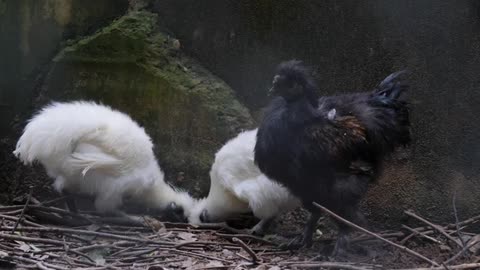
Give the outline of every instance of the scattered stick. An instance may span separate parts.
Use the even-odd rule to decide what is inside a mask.
[[[40,262],[36,262],[38,263],[36,265],[38,269],[43,270],[52,270],[52,268],[47,267]]]
[[[182,247],[189,246],[199,246],[197,245],[204,246],[212,245],[225,246],[229,246],[229,244],[227,243],[214,242],[200,241],[192,241],[190,242],[186,242],[180,243],[176,245],[175,246],[176,249],[181,249]],[[236,245],[232,245],[235,246],[236,248]]]
[[[413,235],[419,235],[435,243],[439,244],[443,244],[442,242],[438,240],[423,233],[424,232],[416,231],[416,230],[405,225],[402,225],[402,228],[404,228],[413,233]]]
[[[10,256],[4,257],[4,259],[12,261],[16,260],[28,263],[35,265],[37,265],[38,261],[36,261],[36,260],[23,257],[14,255]],[[47,267],[54,269],[61,270],[67,270],[71,268],[67,268],[43,262],[43,264]]]
[[[454,261],[461,256],[466,252],[472,247],[479,243],[479,240],[473,240],[472,242],[467,245],[460,251],[452,257],[445,261],[443,264],[447,265]]]
[[[58,245],[63,246],[65,242],[61,241],[48,239],[40,238],[28,237],[24,236],[20,236],[8,234],[0,233],[0,239],[14,240],[27,242],[34,243],[41,243],[54,245]]]
[[[465,263],[467,264],[462,264],[458,265],[448,266],[448,269],[455,270],[471,269],[475,269],[480,267],[480,263]],[[437,266],[439,267],[425,268],[415,268],[397,269],[398,270],[445,270],[445,267],[443,266]]]
[[[245,238],[254,240],[260,243],[274,246],[278,246],[278,245],[270,241],[253,235],[247,234],[231,234],[215,233],[215,235],[231,239],[235,237],[238,238]]]
[[[441,226],[434,224],[427,220],[417,215],[411,211],[409,210],[408,210],[404,213],[428,225],[439,232],[447,238],[462,248],[463,248],[462,244],[456,239],[454,238],[445,231]]]
[[[452,199],[452,204],[455,220],[455,226],[458,237],[460,240],[463,248],[466,244],[461,234],[460,229],[458,215],[456,205],[456,190],[454,190],[454,193]]]
[[[18,226],[20,222],[23,218],[25,213],[25,211],[31,199],[33,191],[33,187],[31,185],[29,192],[26,202],[20,214],[20,216],[17,220],[11,232],[11,234],[15,234],[14,233]]]
[[[324,267],[322,268],[337,269],[358,270],[368,270],[373,268],[369,268],[351,265],[352,264],[333,262],[319,262],[317,263],[293,264],[289,265],[290,267],[295,268],[306,268],[304,269],[313,268],[319,268]]]
[[[5,220],[16,221],[20,219],[17,217],[6,215],[0,214],[0,218],[4,219]],[[45,226],[29,221],[25,220],[19,221],[22,223],[30,226],[39,227],[45,227]],[[13,227],[12,228],[13,230]]]
[[[106,238],[131,241],[134,242],[145,243],[161,245],[171,246],[174,244],[171,242],[150,240],[128,236],[124,236],[107,233],[91,231],[83,230],[71,229],[55,227],[42,228],[30,227],[19,228],[19,231],[32,232],[32,231],[39,232],[62,233],[68,233],[75,234],[96,236]],[[0,227],[0,231],[8,230],[12,228],[6,227]]]
[[[196,225],[185,223],[175,223],[165,222],[162,224],[164,224],[166,228],[184,228],[188,229],[189,228],[205,230],[223,230],[231,233],[238,234],[244,234],[245,230],[236,229],[231,227],[226,223],[225,222],[215,223],[204,223]]]
[[[172,251],[176,253],[181,254],[198,257],[204,258],[212,260],[219,261],[227,263],[233,263],[230,261],[219,258],[202,254],[187,251],[179,250],[174,250],[174,249],[170,251]]]
[[[439,264],[432,260],[431,260],[424,256],[404,246],[395,243],[378,235],[351,222],[339,216],[328,209],[319,204],[313,201],[313,205],[336,219],[354,228],[372,236],[387,243],[420,259],[430,264],[435,266],[439,266]]]
[[[234,237],[233,236],[232,241],[237,244],[241,247],[248,253],[251,258],[253,263],[256,264],[262,261],[261,260],[261,259],[257,257],[257,256],[251,249],[248,245],[247,245],[241,240],[238,238]]]

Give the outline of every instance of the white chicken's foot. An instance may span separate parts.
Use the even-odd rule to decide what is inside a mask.
[[[122,211],[118,210],[114,210],[104,213],[104,217],[101,218],[101,221],[108,223],[112,223],[121,225],[132,226],[144,226],[143,219],[142,217],[133,216],[129,215]]]
[[[274,223],[275,217],[270,217],[272,218],[265,218],[259,221],[254,227],[247,231],[249,234],[256,235],[264,235],[266,232],[271,226]]]

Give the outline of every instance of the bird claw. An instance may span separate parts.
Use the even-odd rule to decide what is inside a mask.
[[[335,259],[342,258],[343,258],[348,254],[347,250],[349,246],[349,242],[346,236],[339,236],[339,237],[336,242],[334,248],[332,252],[331,257]]]
[[[282,249],[291,250],[299,249],[303,247],[311,247],[312,243],[311,238],[310,241],[303,236],[304,235],[300,235],[295,237],[287,243],[284,243],[280,245],[281,250]]]
[[[259,222],[252,228],[248,230],[248,233],[252,235],[261,236],[265,235],[269,228],[273,222],[273,219],[264,219]]]
[[[163,218],[168,221],[175,222],[184,222],[186,221],[186,217],[184,215],[184,211],[182,207],[177,205],[175,202],[172,202],[168,204],[164,211]]]

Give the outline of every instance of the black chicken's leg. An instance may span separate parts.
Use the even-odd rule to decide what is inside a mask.
[[[318,211],[313,211],[310,216],[309,219],[306,224],[302,235],[300,235],[294,238],[288,243],[287,243],[280,245],[281,248],[288,249],[298,249],[305,246],[306,247],[310,247],[312,244],[313,233],[316,227],[318,221],[321,215]]]
[[[349,234],[351,231],[351,226],[339,222],[338,225],[339,232],[338,233],[338,237],[333,250],[332,255],[333,258],[343,257],[348,254],[348,250],[351,249],[349,238]],[[355,206],[345,212],[344,217],[350,221],[360,226],[365,227],[367,223],[362,213],[358,211],[357,207]],[[357,246],[358,252],[367,253],[369,252]]]

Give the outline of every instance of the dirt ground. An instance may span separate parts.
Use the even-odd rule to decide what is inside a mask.
[[[318,225],[313,246],[296,251],[286,251],[278,249],[277,244],[284,242],[301,233],[308,215],[304,210],[298,210],[281,216],[268,234],[259,240],[218,227],[208,228],[197,228],[183,224],[170,224],[150,219],[141,226],[128,227],[111,224],[97,220],[78,227],[67,221],[74,217],[63,209],[63,203],[51,204],[56,208],[34,209],[26,208],[25,217],[30,224],[21,221],[15,234],[19,239],[9,239],[6,231],[11,229],[20,215],[30,186],[34,187],[33,197],[43,202],[59,197],[50,187],[51,182],[40,167],[23,166],[12,154],[14,143],[4,139],[0,144],[0,199],[0,216],[2,220],[0,228],[0,238],[4,238],[0,243],[0,269],[27,269],[32,268],[51,269],[170,269],[280,269],[321,268],[319,263],[334,263],[329,269],[392,269],[429,267],[429,264],[411,255],[380,240],[374,240],[361,233],[353,233],[352,238],[355,244],[347,257],[332,259],[327,256],[332,250],[336,235],[336,227],[329,217],[322,218]],[[459,246],[417,220],[406,217],[406,225],[427,233],[433,240],[420,236],[409,237],[408,241],[403,240],[411,233],[400,224],[388,231],[374,225],[369,229],[438,263],[443,262],[456,255],[461,250]],[[108,233],[119,236],[134,236],[138,238],[168,242],[167,246],[161,248],[150,243],[125,241],[121,243],[100,237],[81,241],[83,232],[77,233],[27,231],[31,227],[71,229]],[[229,228],[243,229],[252,227],[257,220],[247,215],[228,222]],[[450,265],[470,264],[479,262],[477,248],[452,261]],[[475,216],[462,229],[467,242],[477,238],[478,229],[473,226],[480,218]],[[69,242],[70,247],[54,248],[57,246],[33,241],[29,238],[38,239],[56,239]],[[262,262],[252,262],[251,256],[237,243],[232,241],[233,236],[241,239],[258,257]],[[84,245],[99,246],[109,246],[109,248],[94,248],[85,252],[71,253],[68,249],[80,250]],[[459,239],[451,224],[441,224],[451,236]],[[343,268],[339,267],[341,262],[346,263]],[[92,201],[87,198],[84,202]]]
[[[260,237],[248,235],[239,230],[251,227],[257,221],[252,216],[244,215],[224,224],[209,224],[194,226],[186,224],[162,222],[151,217],[138,217],[138,223],[120,225],[119,220],[108,219],[91,212],[83,212],[79,215],[50,205],[47,201],[39,202],[33,195],[25,208],[27,195],[17,199],[17,205],[0,206],[0,216],[2,220],[0,227],[0,269],[138,269],[263,269],[267,270],[312,268],[317,269],[352,269],[356,270],[379,269],[415,269],[419,267],[429,267],[430,264],[384,242],[360,233],[352,233],[352,247],[348,256],[333,259],[329,257],[335,239],[336,231],[330,218],[324,218],[319,222],[313,247],[292,251],[282,250],[277,245],[300,233],[308,213],[301,210],[286,214],[279,218],[277,223],[266,236]],[[448,260],[457,254],[461,248],[427,226],[415,228],[429,237],[412,236],[409,232],[401,229],[386,231],[371,230],[394,242],[421,254],[431,260],[439,264]],[[466,251],[463,255],[450,262],[446,269],[476,269],[472,266],[480,267],[476,242],[472,242],[475,249]],[[480,217],[474,217],[461,223],[462,233],[467,243],[480,239],[478,234],[468,232],[468,226],[479,221]],[[439,226],[455,238],[456,231],[450,229],[452,224]],[[23,217],[16,228],[16,219]],[[415,225],[425,225],[418,222]]]

